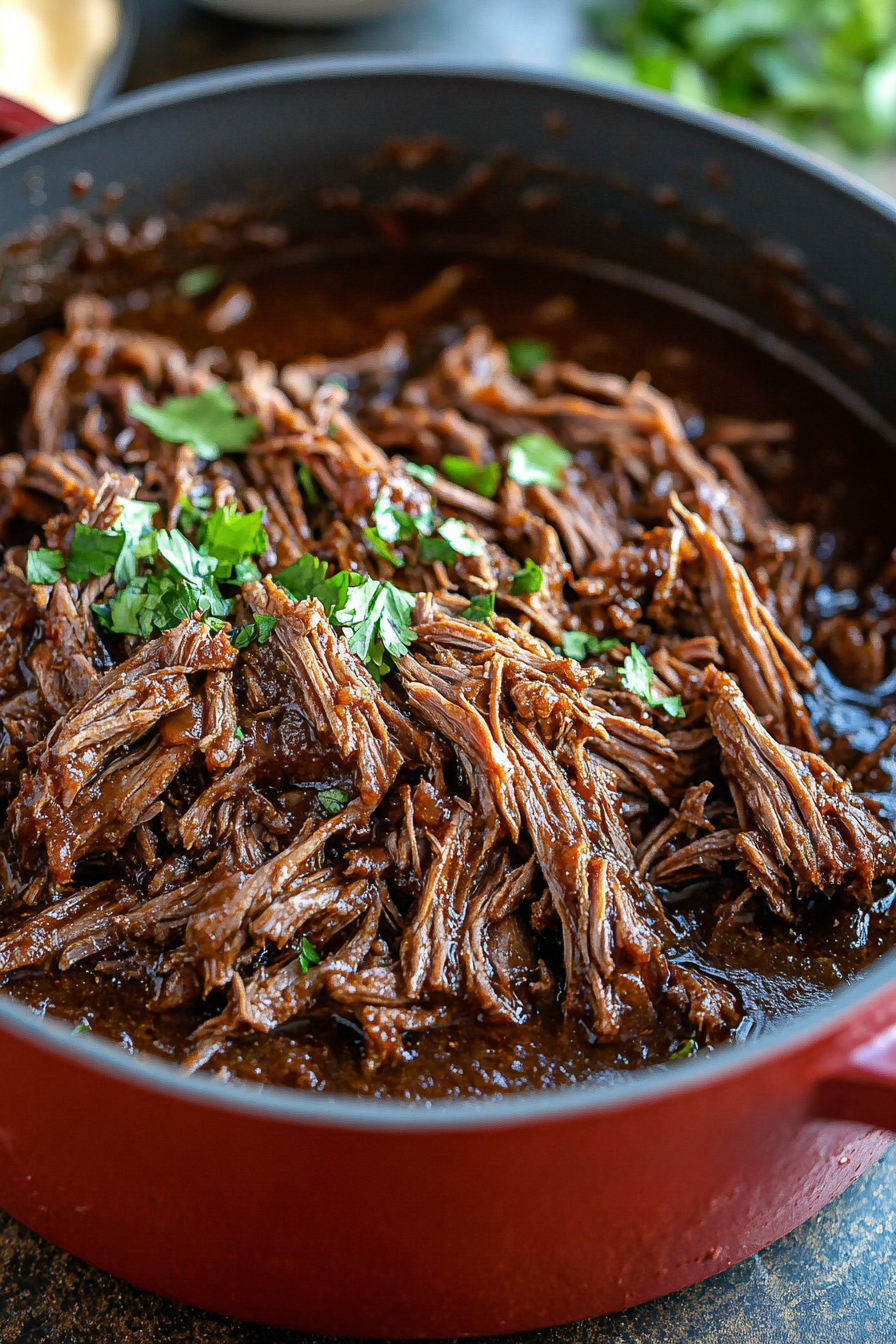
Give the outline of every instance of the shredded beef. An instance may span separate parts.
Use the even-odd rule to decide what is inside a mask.
[[[637,1043],[659,1026],[705,1043],[727,1039],[741,1017],[738,996],[720,968],[699,969],[682,954],[669,904],[709,877],[722,884],[716,937],[766,902],[777,920],[795,921],[814,895],[868,905],[877,879],[896,873],[896,842],[888,826],[821,753],[804,695],[817,687],[811,659],[797,647],[814,572],[811,528],[780,522],[734,452],[744,443],[779,441],[790,428],[722,420],[706,450],[687,439],[676,404],[649,385],[551,358],[525,379],[513,375],[506,348],[482,325],[437,330],[419,351],[399,330],[359,355],[274,366],[250,353],[187,352],[169,338],[120,329],[106,300],[84,293],[68,301],[64,332],[46,341],[17,452],[1,458],[0,793],[19,858],[0,934],[0,974],[84,964],[143,982],[152,1012],[201,1011],[187,1067],[205,1067],[231,1038],[269,1033],[299,1019],[354,1022],[371,1071],[410,1057],[409,1034],[441,1030],[464,1018],[512,1030],[556,1010],[592,1040]],[[208,561],[207,519],[258,513],[264,532],[250,559],[224,562],[225,617],[201,607],[144,637],[112,614],[124,585],[113,557],[80,582],[28,583],[29,565],[51,579],[86,528],[113,537],[145,503],[159,506],[151,527],[193,537],[185,565]],[[128,406],[212,393],[258,424],[243,452],[217,454],[160,439]],[[886,641],[874,621],[837,615],[820,625],[819,644],[865,688],[882,679]],[[549,435],[566,465],[557,481],[509,471],[514,439]],[[464,268],[447,268],[392,319],[419,323],[467,281]],[[389,621],[363,639],[351,604],[392,594]],[[875,775],[893,736],[853,765],[856,788]],[[61,554],[55,571],[40,569],[37,547]],[[164,572],[150,546],[141,579]]]

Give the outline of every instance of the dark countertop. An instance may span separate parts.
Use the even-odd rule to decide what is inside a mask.
[[[815,1219],[747,1262],[692,1288],[610,1318],[540,1332],[523,1338],[548,1344],[683,1344],[816,1344],[892,1344],[896,1337],[896,1149]],[[343,30],[303,33],[222,20],[176,0],[142,0],[145,22],[127,86],[132,88],[204,69],[279,56],[365,51],[428,52],[565,71],[582,34],[578,0],[433,0],[396,17]],[[0,1344],[240,1344],[285,1344],[311,1337],[230,1321],[161,1300],[79,1263],[0,1213]]]

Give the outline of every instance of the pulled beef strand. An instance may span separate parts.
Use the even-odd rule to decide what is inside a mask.
[[[89,963],[142,976],[153,1012],[208,1002],[185,1065],[205,1068],[233,1037],[269,1033],[298,1019],[354,1018],[372,1071],[409,1057],[406,1037],[472,1017],[512,1030],[556,1002],[598,1041],[635,1041],[664,1024],[703,1043],[727,1039],[741,1014],[734,988],[680,960],[664,903],[670,889],[721,873],[757,892],[787,921],[812,893],[868,904],[876,879],[896,872],[896,841],[888,828],[820,754],[802,693],[814,685],[813,667],[792,641],[811,574],[808,529],[781,524],[725,444],[702,453],[687,439],[674,403],[647,383],[548,360],[529,381],[512,375],[505,348],[481,325],[445,346],[426,375],[411,377],[409,343],[400,331],[354,358],[275,365],[210,349],[191,359],[172,339],[115,328],[109,303],[86,293],[67,302],[65,332],[49,345],[33,387],[20,452],[3,459],[5,563],[0,579],[0,784],[20,862],[0,941],[0,974]],[[28,585],[22,524],[37,544],[68,551],[77,525],[107,530],[129,500],[158,503],[170,529],[200,500],[263,515],[267,549],[234,601],[234,622],[267,621],[270,638],[239,642],[230,626],[194,614],[152,638],[112,636],[95,626],[91,607],[115,590],[111,575]],[[417,594],[401,654],[372,675],[320,599],[293,597],[276,576],[303,557]],[[165,443],[127,411],[130,401],[194,396],[219,387],[260,427],[245,455],[208,460],[189,446]],[[562,484],[521,484],[506,474],[509,441],[528,433],[548,434],[571,455]],[[504,474],[494,499],[433,473],[447,453]],[[467,550],[424,562],[412,536],[447,518],[463,528]],[[401,521],[392,549],[369,544],[374,507],[382,499]],[[633,689],[622,640],[646,649],[652,686]],[[519,592],[514,576],[537,565],[538,588]],[[488,619],[474,619],[474,600],[496,601]],[[577,659],[561,653],[569,638],[585,642]]]

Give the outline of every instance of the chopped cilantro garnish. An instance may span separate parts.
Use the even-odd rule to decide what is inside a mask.
[[[71,1035],[76,1036],[91,1033],[91,1025],[85,1020],[83,1020],[72,1029]]]
[[[265,645],[277,623],[277,618],[264,614],[257,614],[251,622],[234,630],[230,631],[228,637],[233,647],[237,649],[243,649],[256,640],[259,645]]]
[[[96,529],[77,523],[66,563],[66,576],[74,583],[85,583],[89,577],[100,577],[114,568],[114,578],[117,586],[125,586],[135,578],[137,559],[154,553],[156,542],[152,519],[159,508],[157,504],[119,498],[120,512],[118,517],[108,529]]]
[[[643,700],[650,708],[658,708],[675,719],[686,716],[679,696],[657,697],[653,695],[653,669],[636,644],[632,643],[630,653],[624,661],[621,674],[624,687]]]
[[[508,475],[520,485],[543,485],[556,490],[563,486],[562,472],[574,460],[569,452],[549,436],[539,433],[527,433],[518,437],[510,444],[508,456]]]
[[[232,574],[229,581],[239,585],[260,579],[261,575],[258,567],[252,560],[241,560],[234,566]]]
[[[158,408],[140,400],[129,403],[127,409],[129,415],[145,424],[163,441],[190,445],[198,457],[208,461],[216,460],[223,452],[244,451],[261,428],[255,417],[239,415],[234,399],[223,384],[217,384],[194,396],[168,398]]]
[[[554,349],[549,342],[533,338],[525,338],[508,342],[507,351],[511,372],[517,377],[523,378],[528,376],[543,363],[554,358]]]
[[[361,529],[365,539],[373,552],[397,567],[404,567],[404,557],[390,546],[378,533],[374,526]]]
[[[386,493],[381,493],[374,504],[373,513],[373,526],[362,530],[372,550],[400,568],[404,563],[403,556],[391,548],[395,542],[409,540],[418,535],[425,538],[430,536],[435,525],[433,513],[430,506],[416,515],[412,516],[392,503]]]
[[[47,585],[55,583],[65,565],[65,558],[61,551],[43,548],[28,550],[26,558],[26,576],[29,583]]]
[[[478,556],[485,553],[485,543],[481,538],[470,536],[467,531],[466,526],[459,518],[449,518],[438,529],[438,535],[447,542],[457,554],[467,556]]]
[[[517,596],[533,594],[541,590],[543,579],[543,569],[528,557],[523,567],[513,575],[510,590],[511,595]]]
[[[405,655],[415,637],[410,627],[410,617],[416,602],[416,595],[399,589],[390,583],[382,583],[368,578],[349,588],[343,608],[335,613],[335,622],[341,626],[350,650],[367,665],[372,674],[378,679],[387,668],[384,653],[396,659]]]
[[[411,462],[407,462],[405,468],[407,474],[421,483],[427,486],[432,486],[436,478],[436,473],[433,467],[425,464],[421,465]]]
[[[319,490],[309,467],[304,462],[297,466],[297,478],[301,492],[307,502],[313,506],[319,506],[323,501]]]
[[[495,608],[495,592],[473,597],[468,607],[459,613],[461,618],[483,622],[489,622],[494,614]]]
[[[570,630],[562,632],[562,651],[565,657],[583,661],[588,656],[600,654],[620,645],[621,641],[616,637],[599,638],[585,631],[577,630]]]
[[[101,530],[77,523],[65,567],[67,576],[72,583],[84,584],[91,576],[99,577],[114,569],[125,543],[124,533]]]
[[[181,274],[177,281],[176,287],[179,294],[188,298],[198,297],[206,293],[220,284],[223,278],[223,271],[219,266],[209,265],[189,270]]]
[[[340,788],[334,787],[320,791],[317,796],[318,802],[327,814],[332,816],[342,811],[349,801],[349,794]]]
[[[333,612],[344,605],[352,576],[346,571],[340,571],[327,579],[327,564],[310,554],[304,554],[295,563],[274,576],[276,583],[298,602],[312,597],[320,601],[328,617],[332,616]]]
[[[300,945],[298,955],[298,960],[302,974],[307,974],[311,965],[316,965],[320,963],[321,958],[317,951],[307,937],[303,936]]]
[[[420,559],[426,562],[442,561],[446,563],[454,563],[458,556],[478,556],[485,553],[485,543],[481,538],[470,536],[462,520],[455,518],[449,518],[438,527],[436,535],[422,538],[420,545]]]
[[[215,572],[218,563],[213,557],[200,553],[184,535],[176,529],[172,531],[159,531],[156,535],[157,552],[189,583],[195,586],[201,586],[205,580]]]
[[[213,501],[211,496],[203,492],[191,498],[187,496],[182,496],[179,501],[180,510],[178,524],[182,531],[194,531],[208,516]]]
[[[124,540],[115,564],[114,575],[115,583],[119,586],[125,586],[135,577],[137,559],[142,549],[146,549],[145,544],[154,532],[153,519],[159,508],[158,504],[119,498],[120,514],[110,529],[110,533],[120,533]]]
[[[267,548],[268,538],[262,523],[263,509],[250,513],[238,513],[234,504],[228,504],[217,510],[200,525],[197,534],[197,541],[204,552],[217,561],[216,576],[223,581],[230,578],[234,568],[254,555],[262,555]],[[253,566],[255,573],[247,572],[246,578],[236,580],[243,583],[257,576],[257,569]]]
[[[94,604],[93,610],[100,622],[116,633],[139,635],[145,640],[160,632],[174,627],[197,611],[204,618],[229,616],[230,603],[222,597],[212,577],[193,584],[170,570],[139,576],[126,587],[118,591],[108,604]]]
[[[234,729],[234,738],[239,741],[243,741],[245,736],[244,732],[238,724]]]
[[[681,1043],[675,1050],[670,1053],[669,1058],[674,1059],[686,1058],[697,1052],[698,1048],[697,1042],[692,1038],[688,1038]]]
[[[501,469],[499,464],[495,462],[480,466],[465,457],[457,455],[447,455],[441,459],[440,468],[443,475],[451,482],[475,492],[486,498],[492,498],[496,495],[501,479]]]

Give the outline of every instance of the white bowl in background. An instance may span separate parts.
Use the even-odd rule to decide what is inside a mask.
[[[193,0],[205,8],[235,17],[275,24],[321,27],[347,24],[377,17],[420,3],[420,0]]]

